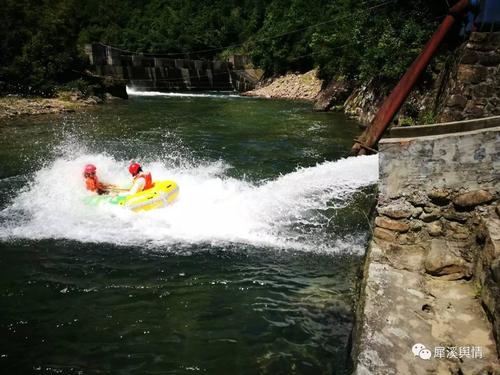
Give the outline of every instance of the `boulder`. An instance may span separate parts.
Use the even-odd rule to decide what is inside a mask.
[[[450,222],[449,221],[448,226],[453,232],[460,233],[469,233],[467,226],[460,224],[456,222]]]
[[[464,119],[465,118],[461,110],[459,110],[456,108],[452,108],[446,107],[440,115],[438,116],[437,121],[440,122],[447,122],[460,121]]]
[[[88,92],[91,96],[104,97],[105,93],[108,93],[115,97],[124,99],[128,99],[128,95],[126,89],[126,82],[125,80],[112,77],[108,76],[105,77],[96,75],[92,73],[87,71],[85,79],[89,82]]]
[[[408,200],[412,205],[419,207],[426,206],[429,202],[428,196],[419,190],[412,193]]]
[[[73,102],[76,102],[83,99],[84,98],[84,94],[81,91],[77,90],[70,93],[69,100]]]
[[[423,208],[421,207],[415,207],[412,212],[412,218],[416,218],[420,217],[420,216],[423,212]]]
[[[472,118],[477,118],[484,117],[484,105],[477,104],[477,102],[470,101],[467,105],[465,109],[466,113],[472,116]]]
[[[113,95],[109,93],[105,93],[105,96],[104,97],[106,101],[121,100],[122,100],[124,99],[119,97],[113,96]]]
[[[455,280],[463,278],[469,278],[472,274],[472,268],[470,263],[466,262],[454,248],[449,246],[445,240],[439,239],[432,239],[430,249],[425,260],[424,264],[426,272],[435,276],[444,276],[450,280]]]
[[[468,213],[462,212],[458,212],[453,209],[447,209],[442,214],[444,218],[450,221],[462,223],[466,223],[470,216]]]
[[[415,232],[419,231],[423,228],[423,224],[422,221],[418,220],[411,220],[410,223],[410,229]]]
[[[414,209],[412,205],[402,200],[398,200],[400,201],[395,201],[387,205],[383,206],[377,208],[378,213],[389,217],[395,219],[402,219],[407,218],[412,215]]]
[[[424,270],[424,264],[426,257],[426,252],[425,248],[419,245],[402,245],[390,244],[385,251],[385,255],[391,266],[397,269],[404,270],[419,272]]]
[[[376,238],[386,241],[390,242],[395,241],[396,237],[396,233],[390,230],[382,228],[376,227],[373,231],[373,236]]]
[[[488,203],[493,200],[493,195],[489,192],[485,190],[475,190],[477,191],[472,191],[456,196],[453,200],[454,205],[463,208],[471,208],[481,204]]]
[[[409,224],[406,222],[394,220],[378,216],[375,220],[375,224],[376,226],[398,232],[407,232],[410,228]]]
[[[440,211],[436,210],[433,211],[429,213],[423,213],[420,217],[421,220],[427,223],[429,223],[438,220],[441,216],[441,215]]]
[[[398,243],[404,245],[411,245],[415,244],[419,242],[419,235],[415,230],[414,232],[413,230],[406,233],[403,233],[398,236]]]
[[[466,65],[464,64],[459,66],[457,80],[464,83],[473,83],[473,84],[481,82],[485,80],[487,76],[487,69],[482,66]]]
[[[455,94],[450,97],[447,103],[447,106],[452,107],[457,107],[462,109],[465,108],[466,104],[467,104],[467,100],[464,96],[459,94]]]
[[[453,239],[464,241],[468,239],[470,239],[470,235],[465,233],[454,233],[452,236]]]
[[[314,105],[313,110],[318,111],[327,111],[331,109],[334,105],[339,104],[343,104],[349,95],[352,90],[352,85],[348,82],[346,80],[337,78],[338,79],[332,79],[329,83],[324,89],[320,91],[316,98]]]
[[[432,191],[428,193],[428,197],[430,198],[433,203],[440,205],[444,205],[448,204],[450,200],[448,191],[443,189],[433,189]]]
[[[435,221],[426,225],[427,232],[433,237],[441,235],[443,232],[443,228],[442,224],[438,221]]]
[[[84,100],[85,105],[86,104],[91,105],[95,105],[101,103],[102,101],[103,100],[96,96],[91,96]]]

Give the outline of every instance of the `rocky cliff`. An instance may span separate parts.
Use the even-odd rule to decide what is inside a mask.
[[[500,114],[500,32],[486,33],[475,32],[456,50],[446,56],[442,55],[439,63],[434,64],[426,82],[421,82],[412,92],[395,119],[394,125],[402,125],[423,124],[437,122],[444,122],[485,117]],[[370,123],[392,87],[374,80],[367,83],[350,84],[340,83],[337,77],[325,87],[317,97],[315,109],[320,110],[342,107],[345,113],[356,118],[362,123],[366,125]],[[339,85],[343,89],[339,96],[339,90],[331,90]]]
[[[438,117],[439,121],[444,122],[500,115],[500,32],[494,33],[473,33],[470,38],[456,53],[456,62],[445,92],[445,98]]]

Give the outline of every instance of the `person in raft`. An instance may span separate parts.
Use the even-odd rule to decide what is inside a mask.
[[[121,195],[130,195],[152,188],[154,185],[152,181],[151,172],[143,172],[141,165],[138,163],[134,162],[129,165],[129,171],[133,178],[133,184],[130,190],[124,193],[119,194]]]
[[[100,195],[104,194],[108,194],[113,185],[105,184],[100,182],[96,174],[96,166],[92,164],[87,164],[84,168],[83,175],[85,179],[86,189],[89,191],[96,193]]]

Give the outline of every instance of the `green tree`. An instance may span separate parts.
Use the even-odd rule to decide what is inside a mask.
[[[101,42],[135,52],[164,53],[173,57],[208,58],[242,52],[251,56],[254,64],[264,69],[268,76],[293,71],[303,72],[318,66],[323,79],[341,75],[349,79],[364,81],[373,78],[389,82],[397,80],[420,51],[447,10],[447,3],[424,0],[222,0],[152,0],[141,2],[129,0],[4,0],[0,20],[0,48],[0,81],[10,89],[28,93],[51,93],[55,85],[75,78],[84,65],[81,53],[84,43]]]

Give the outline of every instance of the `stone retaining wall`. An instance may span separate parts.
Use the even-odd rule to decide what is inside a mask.
[[[500,115],[500,32],[480,32],[471,33],[469,40],[457,53],[457,63],[447,88],[446,99],[441,113],[438,117],[439,121],[451,121]]]
[[[413,138],[385,139],[380,144],[380,192],[372,238],[366,257],[355,335],[353,357],[357,374],[453,374],[500,373],[496,340],[500,337],[499,280],[500,276],[500,219],[495,211],[500,197],[500,127],[461,133]],[[428,351],[416,356],[412,350],[416,344],[422,344]]]

